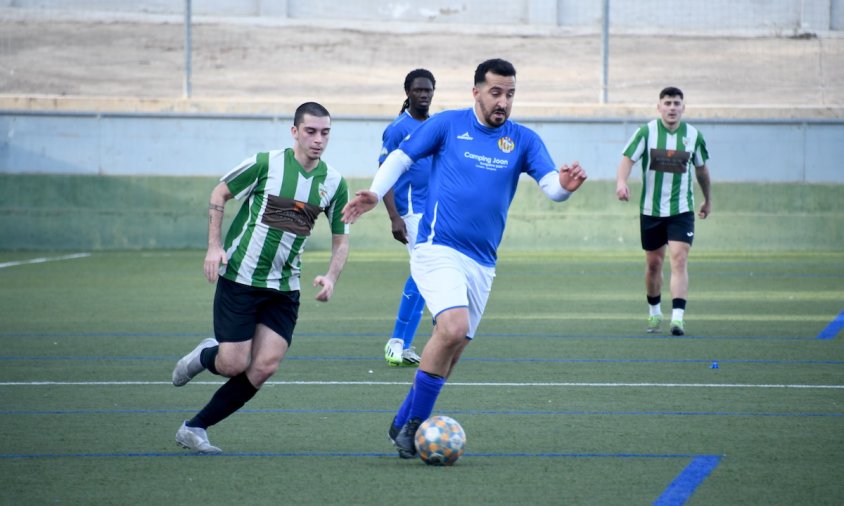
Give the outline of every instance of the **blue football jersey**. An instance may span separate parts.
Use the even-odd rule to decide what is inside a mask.
[[[533,130],[509,120],[499,127],[491,128],[480,123],[472,108],[440,112],[422,124],[398,147],[414,161],[433,156],[425,211],[419,226],[417,244],[429,242],[452,247],[486,266],[494,266],[497,258],[497,249],[503,236],[508,210],[516,191],[520,174],[524,172],[537,181],[556,168],[543,141]]]
[[[424,158],[415,162],[408,171],[402,174],[393,187],[395,205],[399,215],[403,216],[413,213],[420,213],[424,211],[430,172],[431,158]],[[384,131],[382,137],[382,146],[379,158],[379,165],[385,160],[389,153],[396,149],[402,141],[424,121],[413,118],[406,110],[396,118]]]

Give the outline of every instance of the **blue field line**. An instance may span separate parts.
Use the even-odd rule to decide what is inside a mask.
[[[143,337],[183,337],[200,338],[209,337],[209,333],[187,332],[136,332],[114,331],[103,331],[101,332],[0,332],[0,338],[30,338],[34,337],[55,338],[78,337],[130,337],[134,338]],[[360,334],[363,335],[372,335],[370,334]]]
[[[844,310],[842,310],[832,322],[828,325],[818,334],[817,339],[826,340],[834,339],[841,331],[844,327]]]
[[[464,357],[462,361],[469,362],[502,363],[555,363],[578,364],[711,364],[714,359],[564,359],[542,358],[508,358]],[[114,361],[140,361],[173,362],[182,357],[176,355],[154,356],[60,356],[0,356],[0,361]],[[774,365],[844,365],[844,360],[785,360],[763,359],[718,359],[718,364],[751,364]],[[284,361],[303,361],[307,362],[334,361],[346,361],[350,362],[361,361],[372,361],[379,362],[384,359],[380,356],[287,356]]]
[[[672,482],[660,496],[652,503],[656,506],[680,506],[686,503],[700,484],[710,475],[718,465],[720,461],[720,456],[696,456],[688,465]]]
[[[544,416],[669,416],[692,417],[804,417],[808,418],[831,417],[844,417],[844,412],[761,412],[701,411],[650,411],[628,410],[460,410],[440,410],[439,413],[446,415]],[[90,409],[0,410],[0,416],[28,416],[63,415],[138,414],[146,415],[155,414],[195,414],[195,409],[99,409]],[[325,409],[287,409],[283,408],[251,409],[244,408],[237,412],[244,414],[392,414],[396,411],[392,409],[343,409],[339,408]]]
[[[773,270],[765,272],[749,271],[734,271],[724,269],[725,267],[747,265],[754,267],[759,267],[757,262],[745,264],[734,264],[728,263],[717,263],[720,269],[716,271],[696,270],[695,276],[736,278],[740,277],[774,279],[844,279],[844,275],[835,272],[825,273],[790,273]],[[567,272],[555,276],[562,279],[578,276],[585,277],[608,277],[612,278],[627,277],[640,278],[639,268],[632,270],[584,270],[577,272]],[[535,277],[547,280],[556,277],[546,272],[526,270],[508,271],[504,276]],[[701,261],[696,258],[696,262]]]
[[[0,454],[0,459],[50,459],[73,458],[104,458],[173,457],[190,458],[194,457],[207,458],[248,457],[356,457],[395,457],[395,452],[386,453],[378,452],[227,452],[219,454],[211,454],[176,452],[127,452],[123,453],[113,452],[105,452],[103,453],[72,453],[62,454],[58,453],[38,454]]]
[[[546,459],[613,459],[634,460],[651,459],[656,460],[679,459],[693,459],[670,484],[653,504],[661,506],[683,506],[696,489],[711,473],[720,461],[720,456],[677,454],[596,453],[553,452],[533,453],[467,453],[461,459],[457,466],[471,465],[471,459],[478,458],[507,459],[541,458]],[[0,460],[72,459],[93,458],[258,458],[375,458],[396,459],[395,452],[227,452],[216,454],[210,454],[175,452],[104,452],[102,453],[85,453],[7,454],[0,454]]]
[[[529,333],[491,333],[479,333],[478,338],[527,338],[573,340],[608,340],[623,339],[652,340],[727,340],[734,341],[753,340],[776,341],[802,341],[817,339],[812,336],[704,336],[689,334],[682,336],[675,336],[668,334],[601,335],[583,334]],[[141,338],[170,337],[188,337],[197,339],[207,337],[208,333],[137,332],[136,332],[72,332],[66,333],[54,332],[0,332],[0,339],[12,339],[33,338],[56,339],[80,337]],[[372,338],[373,332],[297,332],[293,338],[324,337],[352,338],[357,337]],[[427,337],[431,334],[420,334],[416,337]]]
[[[160,457],[201,457],[215,458],[238,457],[381,457],[396,458],[396,452],[227,452],[216,454],[204,454],[192,452],[82,452],[84,453],[0,454],[0,459],[45,459],[68,458],[105,458]],[[461,458],[606,458],[629,459],[693,459],[699,456],[687,454],[647,454],[625,453],[586,453],[564,452],[556,453],[552,452],[532,453],[467,453]]]

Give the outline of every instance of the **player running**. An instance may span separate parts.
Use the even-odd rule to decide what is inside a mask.
[[[480,64],[475,71],[473,93],[475,102],[472,108],[440,112],[421,124],[381,165],[369,190],[358,191],[343,210],[343,221],[351,224],[362,214],[372,209],[395,182],[415,161],[432,155],[428,197],[411,260],[411,273],[435,321],[432,335],[424,348],[412,387],[397,412],[388,432],[402,458],[413,458],[416,454],[413,440],[420,423],[429,417],[440,392],[468,343],[473,339],[490,293],[497,257],[497,249],[502,238],[508,210],[523,172],[535,180],[552,201],[565,201],[588,177],[577,161],[557,170],[544,143],[534,131],[509,119],[516,89],[516,70],[510,62],[493,58]]]

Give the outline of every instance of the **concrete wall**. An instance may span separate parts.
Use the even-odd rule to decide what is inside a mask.
[[[720,5],[712,1],[662,0],[610,0],[610,21],[613,30],[652,32],[656,30],[674,33],[715,33],[755,31],[780,34],[825,32],[844,28],[842,17],[842,2],[838,0],[753,1],[749,0],[725,2]],[[596,25],[600,23],[602,12],[601,1],[585,2],[581,0],[559,0],[557,10],[557,25],[571,27]]]
[[[182,14],[186,5],[185,0],[138,0],[134,1],[114,0],[0,0],[0,7],[7,7],[23,9],[62,10],[81,12],[106,12],[144,14]],[[246,16],[275,15],[286,16],[287,8],[287,0],[191,0],[193,14],[202,15],[229,16]]]
[[[0,173],[27,173],[101,175],[219,176],[253,153],[290,146],[292,118],[280,116],[216,116],[196,114],[84,113],[0,111]],[[844,183],[844,171],[839,166],[844,158],[844,120],[798,119],[721,120],[715,119],[695,120],[691,113],[686,118],[704,133],[710,151],[712,176],[719,181]],[[558,164],[578,159],[594,179],[613,179],[622,148],[637,127],[649,118],[626,119],[533,119],[527,118],[522,122],[539,132]],[[392,120],[387,117],[341,117],[333,118],[332,139],[324,158],[348,177],[369,177],[375,171],[383,128]]]
[[[447,24],[518,25],[596,30],[600,27],[602,0],[566,0],[429,0],[425,1],[339,0],[191,0],[193,15],[221,17],[239,16],[312,21],[337,20],[349,22],[399,22]],[[682,0],[610,0],[610,18],[613,30],[680,33],[688,32],[713,33],[754,31],[780,34],[803,33],[820,33],[844,29],[844,0],[792,0],[762,1],[754,0],[724,1],[720,4]],[[130,2],[111,0],[0,0],[0,8],[85,12],[107,12],[136,15],[183,15],[185,0],[141,0]]]

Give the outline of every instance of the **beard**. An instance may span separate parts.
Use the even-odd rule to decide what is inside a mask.
[[[505,109],[497,108],[488,111],[481,105],[481,111],[483,115],[484,120],[488,125],[497,127],[502,125],[506,122],[508,118],[508,114]]]

